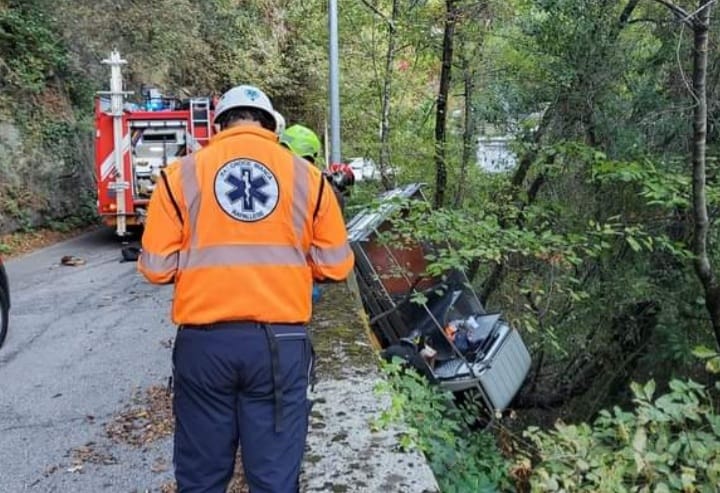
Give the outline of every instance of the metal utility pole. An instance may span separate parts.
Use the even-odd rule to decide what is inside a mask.
[[[111,105],[110,109],[113,116],[113,152],[114,158],[115,180],[110,186],[116,193],[116,231],[119,236],[125,236],[127,232],[126,216],[127,208],[127,191],[130,187],[130,183],[125,175],[123,120],[123,109],[125,96],[133,92],[123,90],[123,81],[120,67],[128,62],[122,59],[118,51],[114,49],[108,58],[101,62],[111,67],[110,91],[97,91],[98,94],[111,96]]]
[[[339,87],[339,62],[338,33],[338,21],[337,0],[329,0],[329,86],[330,108],[330,132],[331,136],[330,151],[330,163],[341,163],[340,124]]]

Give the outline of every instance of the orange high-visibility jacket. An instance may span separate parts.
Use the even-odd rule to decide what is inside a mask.
[[[166,170],[167,182],[159,180],[150,200],[138,268],[150,282],[158,284],[175,283],[172,317],[175,324],[204,324],[222,321],[252,321],[272,323],[307,323],[311,316],[311,293],[313,279],[340,281],[347,277],[354,263],[342,215],[331,186],[325,183],[320,171],[278,144],[274,133],[253,125],[229,128],[215,135],[208,146],[171,164]]]

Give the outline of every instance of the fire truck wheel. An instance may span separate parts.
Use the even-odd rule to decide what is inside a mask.
[[[139,240],[142,236],[144,229],[145,228],[141,225],[132,225],[127,227],[128,231],[132,238],[136,238]]]
[[[129,246],[121,249],[121,254],[124,262],[134,262],[138,261],[141,252],[141,248],[136,246]]]

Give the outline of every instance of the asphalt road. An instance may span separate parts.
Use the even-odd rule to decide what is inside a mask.
[[[160,492],[172,479],[172,437],[165,435],[136,447],[108,435],[106,424],[118,424],[117,417],[144,406],[142,397],[148,388],[166,385],[170,370],[171,344],[176,331],[169,319],[172,288],[149,285],[136,271],[136,263],[121,263],[121,244],[105,229],[6,262],[13,303],[8,337],[0,352],[0,493],[45,492]],[[400,453],[397,442],[398,428],[371,434],[369,423],[379,414],[381,403],[372,391],[379,377],[375,366],[355,367],[360,364],[346,355],[343,345],[336,342],[324,345],[331,349],[333,362],[349,374],[323,374],[329,355],[321,355],[320,370],[321,381],[311,397],[316,400],[311,419],[307,455],[302,479],[303,491],[394,492],[434,492],[438,489],[431,471],[419,453]],[[79,257],[87,263],[77,266],[61,266],[60,259],[68,254]],[[346,345],[368,347],[363,331],[356,331]],[[319,317],[317,341],[335,321]],[[335,295],[352,304],[350,293],[337,286]],[[146,428],[142,419],[139,426],[145,435],[154,435],[154,427]],[[131,428],[137,431],[138,421],[131,421]]]
[[[167,343],[175,334],[169,318],[171,288],[151,286],[136,272],[136,263],[121,263],[120,244],[108,230],[100,230],[6,262],[12,296],[9,333],[5,344],[0,350],[0,492],[17,493],[27,491],[58,492],[111,492],[154,491],[173,476],[171,471],[152,472],[153,461],[160,457],[171,458],[171,439],[161,439],[142,450],[128,445],[113,443],[105,436],[105,423],[132,403],[133,396],[152,385],[164,383],[170,372],[170,349]],[[72,468],[72,450],[90,443],[96,452],[110,454],[113,458],[110,465],[86,463],[80,468]],[[59,265],[64,255],[74,255],[85,260],[87,264],[73,267]]]

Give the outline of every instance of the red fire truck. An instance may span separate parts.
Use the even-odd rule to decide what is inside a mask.
[[[206,145],[213,133],[212,122],[213,102],[210,97],[182,99],[164,97],[157,89],[151,88],[142,91],[143,103],[129,103],[126,97],[133,92],[124,91],[121,66],[127,63],[116,50],[103,63],[109,65],[111,70],[110,91],[99,92],[95,100],[95,159],[97,186],[97,206],[104,223],[115,229],[118,236],[126,236],[130,227],[142,226],[150,196],[158,179],[160,170],[179,157],[194,151]]]

